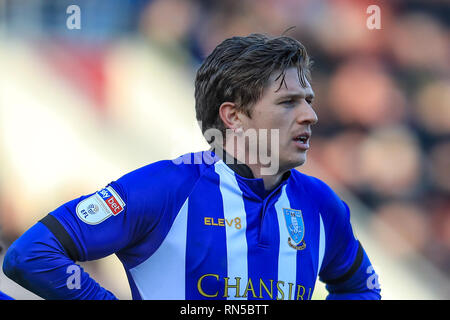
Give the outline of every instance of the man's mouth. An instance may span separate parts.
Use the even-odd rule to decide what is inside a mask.
[[[293,139],[295,143],[300,149],[305,150],[309,149],[309,145],[310,133],[308,132],[304,132],[294,137]]]

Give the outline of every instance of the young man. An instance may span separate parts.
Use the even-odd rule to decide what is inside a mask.
[[[299,42],[289,37],[270,38],[262,35],[251,35],[247,37],[233,37],[222,42],[205,61],[197,73],[195,88],[197,118],[213,150],[185,155],[177,159],[157,162],[129,173],[97,192],[68,202],[42,219],[10,246],[2,268],[6,275],[24,287],[46,299],[116,299],[112,293],[103,288],[77,265],[75,261],[95,260],[115,253],[124,265],[134,299],[311,299],[317,276],[328,285],[329,299],[380,299],[380,290],[368,280],[372,266],[360,243],[353,235],[348,207],[326,184],[315,178],[302,174],[294,169],[305,162],[312,127],[318,119],[311,105],[314,94],[309,82],[309,59],[305,49]],[[79,279],[77,284],[68,282],[69,270],[78,270]]]

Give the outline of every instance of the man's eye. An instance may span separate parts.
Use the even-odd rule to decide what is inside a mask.
[[[288,100],[283,101],[279,104],[293,104],[295,101],[293,99],[290,99]]]

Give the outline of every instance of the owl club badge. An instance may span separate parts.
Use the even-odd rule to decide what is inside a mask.
[[[302,214],[300,210],[291,209],[287,208],[283,208],[283,211],[286,223],[287,228],[290,236],[288,239],[288,243],[291,248],[298,250],[303,250],[306,246],[304,239],[305,229]]]

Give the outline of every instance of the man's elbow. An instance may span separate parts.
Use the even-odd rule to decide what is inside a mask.
[[[23,255],[19,251],[13,243],[7,251],[3,261],[3,271],[6,276],[12,280],[16,282],[20,282],[23,278],[24,272],[26,271],[26,267],[23,259]]]
[[[327,300],[381,300],[381,290],[377,275],[371,266],[368,268],[361,268],[351,277],[344,282],[331,284],[327,284],[326,287],[330,294],[327,296]],[[368,269],[367,271],[363,271],[364,269]],[[370,270],[372,273],[366,272]]]

